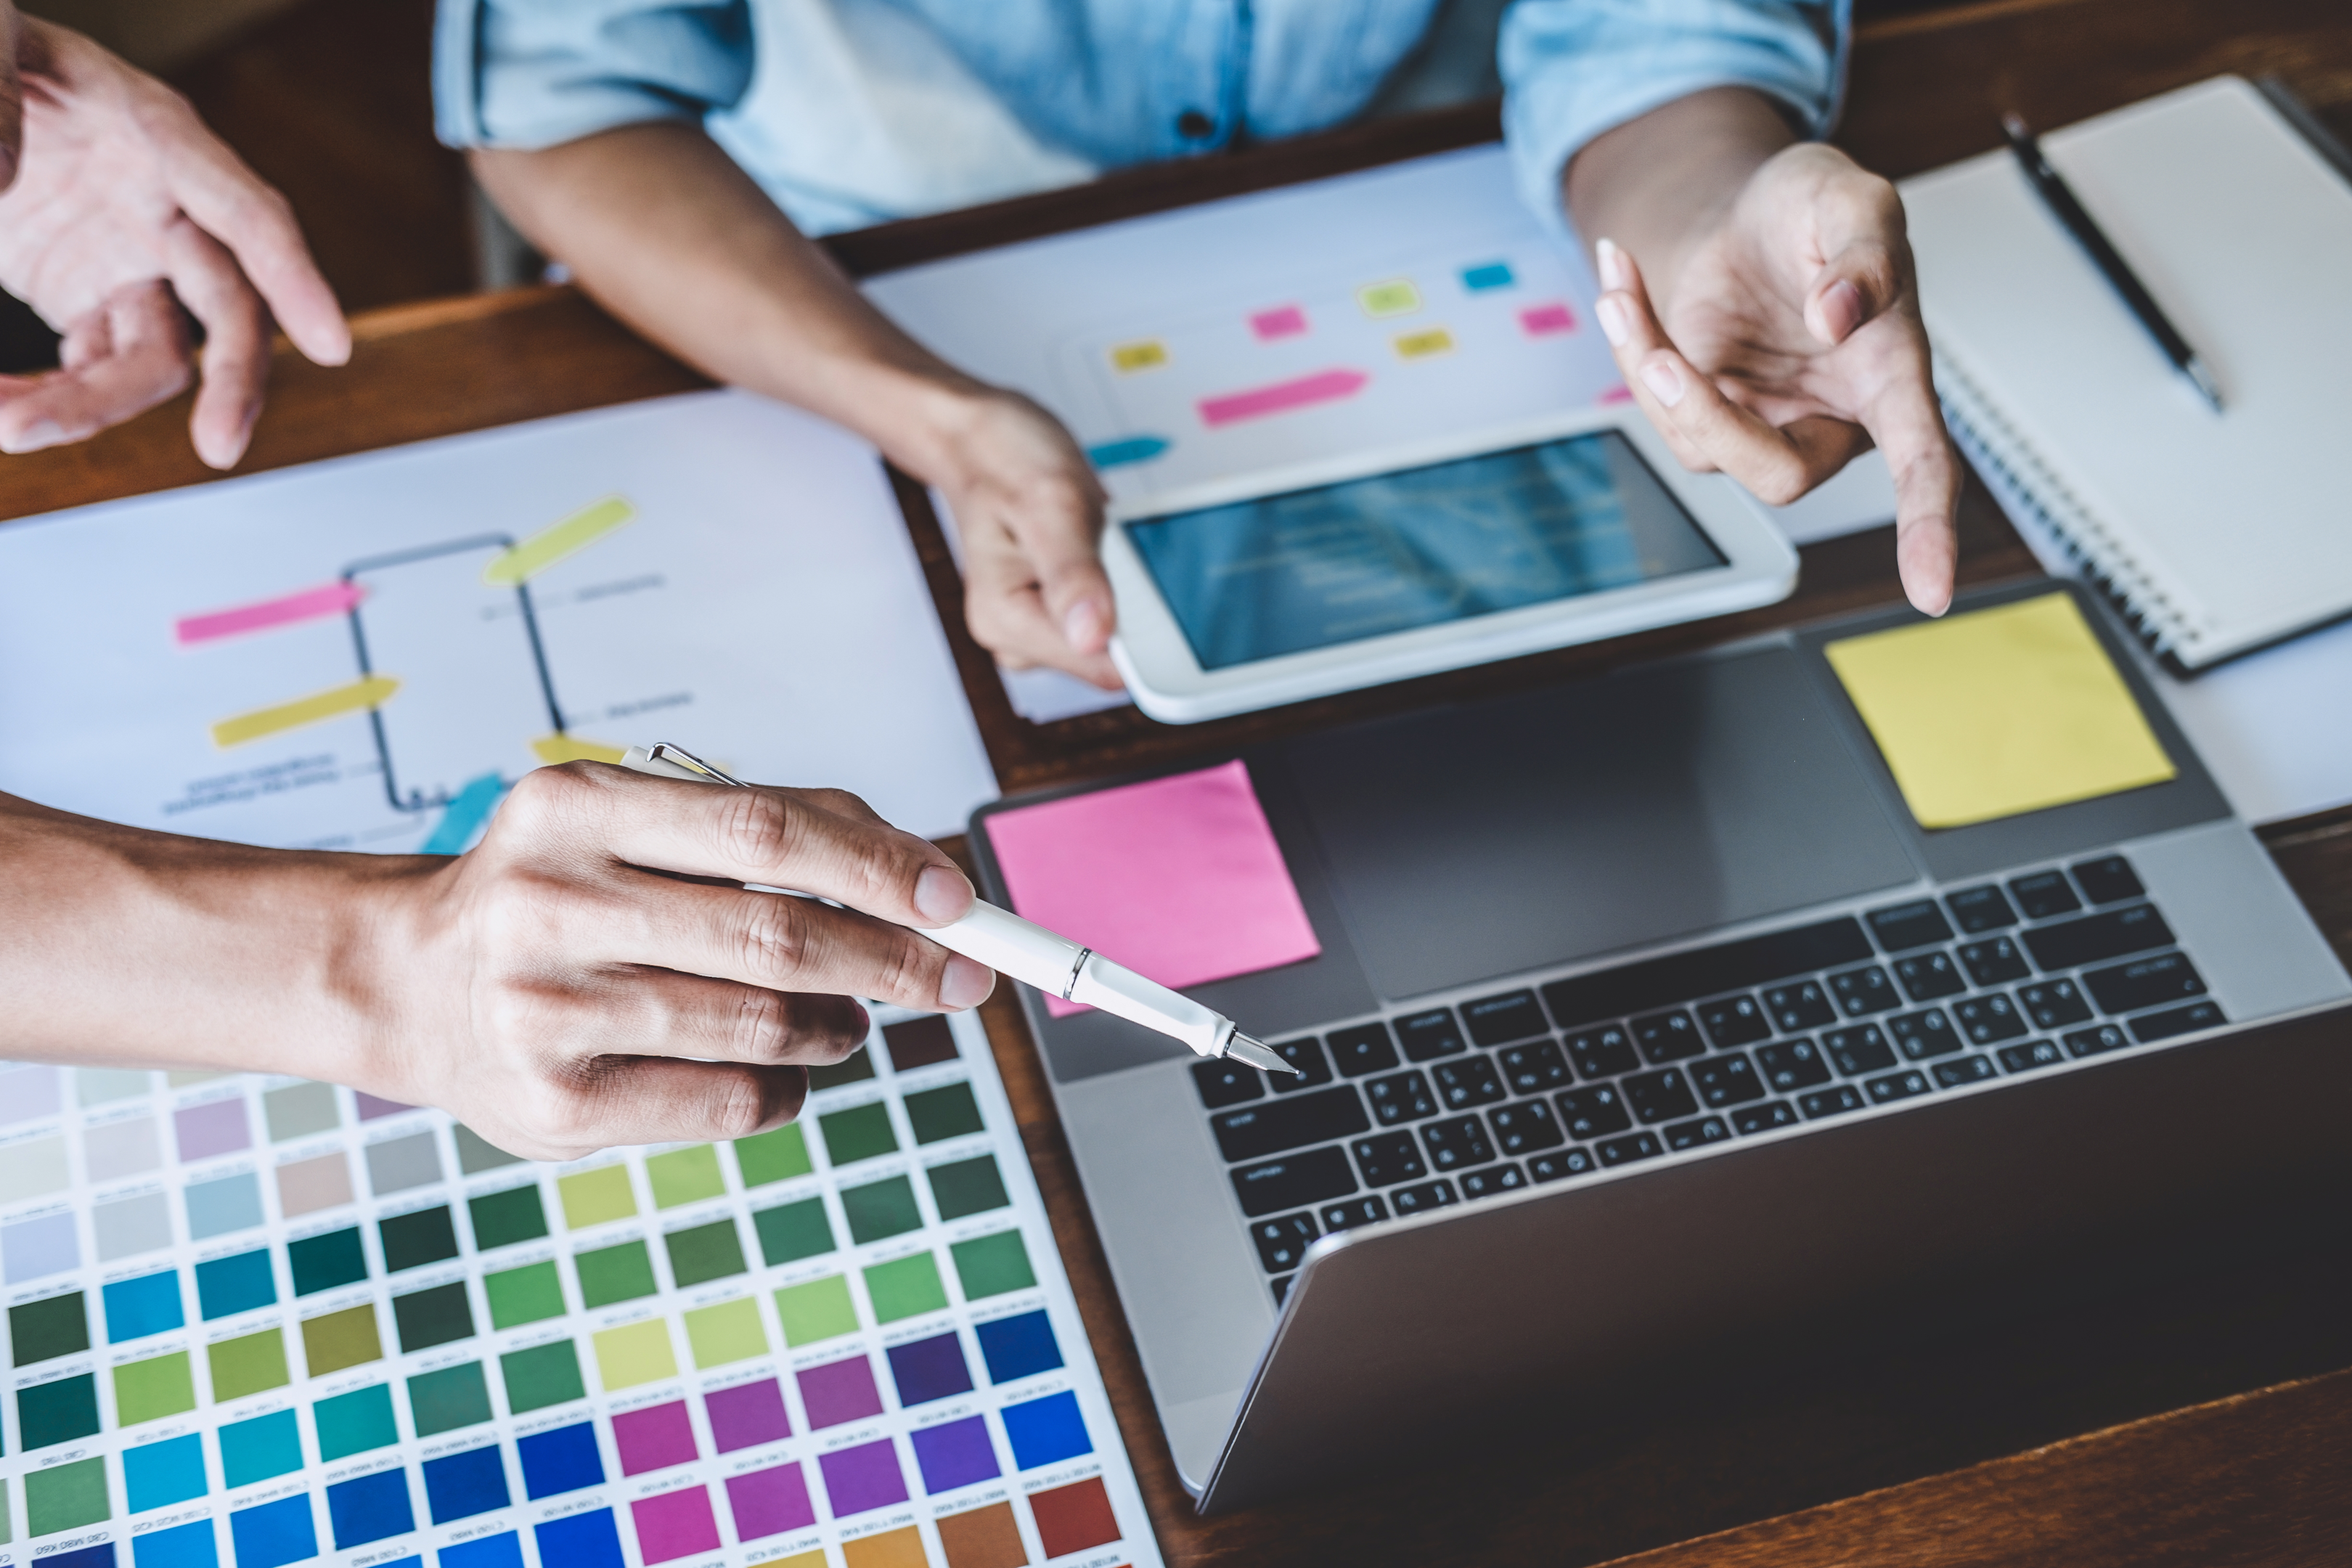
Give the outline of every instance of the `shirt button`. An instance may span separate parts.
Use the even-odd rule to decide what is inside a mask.
[[[1180,136],[1190,141],[1201,141],[1211,137],[1215,132],[1214,121],[1198,110],[1187,110],[1179,115],[1176,121],[1176,129]]]

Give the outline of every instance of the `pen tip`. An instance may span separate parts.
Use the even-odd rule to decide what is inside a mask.
[[[2014,110],[2003,112],[2001,121],[2004,131],[2011,140],[2023,141],[2031,138],[2032,132],[2025,120]]]
[[[1228,1040],[1223,1055],[1267,1072],[1279,1072],[1303,1077],[1300,1069],[1285,1059],[1261,1042],[1237,1032]]]

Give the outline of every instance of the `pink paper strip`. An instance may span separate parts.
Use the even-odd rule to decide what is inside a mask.
[[[184,617],[175,626],[177,642],[184,646],[346,613],[364,597],[364,591],[357,583],[340,582],[226,610]]]
[[[990,835],[1017,912],[1164,984],[1179,989],[1311,959],[1321,949],[1243,763],[1239,760],[1213,768],[999,813],[990,819]],[[1087,1010],[1049,996],[1047,1006],[1057,1016]]]
[[[1212,427],[1349,397],[1369,384],[1369,374],[1351,369],[1334,369],[1284,382],[1202,400],[1197,406],[1203,423]]]
[[[1524,309],[1519,314],[1520,323],[1527,335],[1538,337],[1576,331],[1576,317],[1567,304],[1559,301]]]
[[[1249,318],[1250,327],[1260,341],[1273,341],[1306,333],[1309,327],[1302,308],[1293,305],[1257,312]]]

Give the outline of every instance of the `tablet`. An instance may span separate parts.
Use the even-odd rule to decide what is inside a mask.
[[[1799,568],[1795,550],[1731,480],[1685,472],[1636,408],[1618,405],[1423,447],[1306,466],[1153,496],[1111,508],[1103,547],[1121,627],[1110,651],[1139,708],[1155,720],[1181,724],[1758,606],[1790,594]]]

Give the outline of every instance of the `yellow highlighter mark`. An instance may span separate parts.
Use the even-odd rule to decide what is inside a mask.
[[[1420,308],[1423,301],[1417,288],[1410,279],[1395,279],[1365,285],[1358,289],[1357,296],[1360,307],[1368,316],[1377,319],[1408,313]]]
[[[210,727],[215,744],[225,749],[291,729],[380,705],[400,688],[397,678],[377,675],[297,700],[225,719]]]
[[[1828,644],[1824,653],[1874,739],[1916,819],[1927,828],[1954,828],[2169,781],[2178,773],[2135,699],[2071,595],[2053,592],[2032,599]]]
[[[1393,341],[1393,346],[1399,356],[1407,360],[1451,353],[1455,345],[1450,331],[1443,328],[1433,328],[1398,335]]]
[[[1164,344],[1157,340],[1144,340],[1113,346],[1108,352],[1113,367],[1122,373],[1131,373],[1160,367],[1168,364],[1170,357]]]
[[[625,753],[625,747],[610,745],[569,734],[555,733],[537,738],[530,742],[531,749],[541,763],[551,765],[577,760],[589,760],[618,764]]]
[[[635,508],[625,497],[606,497],[530,536],[492,560],[483,570],[483,582],[493,586],[514,586],[524,582],[635,519]]]

